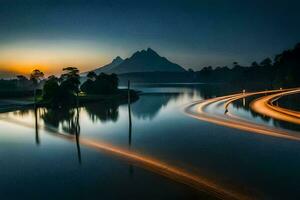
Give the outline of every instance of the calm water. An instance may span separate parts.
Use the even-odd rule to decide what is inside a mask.
[[[183,107],[194,101],[232,93],[238,90],[230,87],[226,88],[220,86],[167,84],[169,85],[142,85],[134,87],[143,92],[139,100],[131,105],[132,126],[129,128],[128,111],[128,105],[106,104],[90,104],[79,109],[49,110],[41,108],[36,112],[32,109],[0,114],[0,195],[1,199],[52,199],[56,198],[63,199],[99,198],[106,199],[202,199],[214,198],[202,193],[136,165],[125,159],[83,146],[59,137],[59,133],[75,135],[79,138],[89,138],[151,157],[184,169],[226,187],[260,199],[300,199],[300,193],[298,189],[300,185],[300,143],[241,131],[212,124],[194,119],[183,113]],[[273,126],[288,127],[276,122],[251,113],[248,108],[249,98],[244,102],[237,102],[232,106],[235,113],[251,120]]]

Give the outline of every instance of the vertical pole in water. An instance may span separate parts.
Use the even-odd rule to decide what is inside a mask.
[[[34,105],[35,119],[35,126],[36,140],[36,144],[39,145],[40,143],[39,135],[38,130],[38,112],[36,104]]]
[[[132,128],[131,113],[131,105],[130,90],[130,80],[128,80],[128,107],[129,123],[129,142],[128,140],[129,144],[129,148],[131,146]]]
[[[36,107],[36,98],[37,100],[36,95],[36,88],[34,88],[34,103]]]
[[[129,123],[128,144],[130,149],[131,148],[132,134],[132,126],[131,111],[131,104],[130,89],[130,80],[128,80],[128,107]],[[133,172],[133,167],[130,163],[129,168],[129,172],[130,176],[132,176],[134,171]]]
[[[76,111],[76,125],[75,132],[77,152],[78,160],[78,161],[80,165],[82,161],[81,160],[81,153],[80,146],[79,137],[80,131],[79,116],[79,109],[77,104]]]

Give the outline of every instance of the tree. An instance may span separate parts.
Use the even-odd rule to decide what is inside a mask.
[[[61,85],[70,92],[74,94],[78,94],[79,90],[80,81],[79,78],[79,70],[75,67],[66,67],[68,68],[63,68],[63,70],[65,73],[61,75],[61,79],[62,81]]]
[[[259,66],[257,62],[255,61],[251,63],[251,67],[258,67]]]
[[[72,96],[74,100],[74,94],[76,97],[76,102],[78,106],[79,101],[78,103],[79,89],[80,82],[79,78],[80,78],[79,74],[79,70],[75,67],[66,67],[68,68],[63,68],[63,70],[65,73],[61,75],[61,79],[62,81],[60,87],[61,91],[63,91],[66,93],[61,95],[66,95],[67,98],[70,103]]]
[[[22,75],[18,75],[16,76],[17,78],[17,87],[19,88],[23,88],[23,89],[28,87],[32,87],[31,86],[30,82],[31,83],[28,78]]]
[[[19,81],[28,81],[28,78],[23,75],[18,75],[16,76]]]
[[[30,75],[30,80],[35,84],[33,85],[37,85],[42,78],[44,77],[44,73],[37,69],[36,69],[32,71]]]
[[[270,58],[266,58],[262,61],[261,61],[260,65],[264,66],[265,67],[270,67],[272,64],[272,60]]]
[[[83,91],[88,94],[111,94],[117,92],[118,88],[118,83],[119,81],[117,75],[113,73],[114,74],[109,75],[104,73],[102,73],[97,76],[95,81],[93,81],[90,79],[89,79],[82,84],[81,89]]]
[[[51,101],[56,102],[58,97],[59,89],[58,78],[54,76],[50,76],[46,82],[45,82],[43,90],[43,99],[47,101]]]
[[[233,61],[233,67],[236,68],[240,67],[239,63],[235,61],[234,63]]]
[[[96,79],[97,75],[94,71],[90,71],[89,73],[88,71],[87,78],[89,78],[89,79],[94,81]]]
[[[33,82],[34,90],[34,100],[36,104],[36,93],[37,87],[40,81],[44,76],[44,73],[37,69],[36,69],[34,70],[33,70],[30,76],[30,80]]]

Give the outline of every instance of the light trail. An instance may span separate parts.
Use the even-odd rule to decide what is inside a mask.
[[[262,91],[258,92],[245,93],[236,96],[231,99],[228,99],[225,105],[224,104],[225,110],[227,110],[229,105],[235,101],[239,100],[240,99],[245,98],[256,95],[264,94],[268,94],[272,93],[281,92],[290,91],[294,89],[281,89],[279,90]]]
[[[197,174],[191,173],[185,170],[151,157],[144,155],[128,150],[109,144],[94,139],[84,138],[80,137],[79,143],[87,147],[114,155],[127,160],[140,167],[148,170],[180,183],[184,184],[197,190],[206,193],[215,197],[219,199],[244,199],[246,200],[251,198],[245,195],[217,184],[210,180]],[[58,137],[71,142],[76,142],[75,136],[71,135],[67,135],[63,133],[57,132],[57,130],[50,127],[44,127],[48,130],[46,133],[56,137]],[[34,126],[25,122],[20,122],[14,119],[0,118],[0,120],[23,126],[31,129]]]
[[[274,106],[272,103],[276,100],[282,96],[289,95],[297,93],[300,93],[300,89],[296,89],[294,90],[266,96],[253,101],[250,105],[250,108],[256,112],[275,119],[292,123],[296,124],[300,124],[300,114],[299,112],[279,107]]]
[[[258,124],[245,120],[241,118],[234,117],[231,113],[228,112],[228,108],[229,104],[236,100],[254,95],[264,94],[287,91],[291,91],[296,89],[289,89],[285,90],[275,90],[265,91],[246,93],[240,93],[233,95],[224,96],[201,101],[195,102],[186,107],[184,111],[188,116],[204,121],[212,123],[219,125],[246,131],[265,135],[275,137],[292,140],[300,141],[300,136],[297,132],[278,129],[263,125]],[[210,105],[220,102],[220,101],[225,102],[224,107],[224,114],[220,115],[218,114],[210,113],[206,112],[206,108]]]

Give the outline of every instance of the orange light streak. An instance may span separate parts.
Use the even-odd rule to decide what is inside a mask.
[[[292,140],[300,141],[300,137],[299,133],[293,131],[289,131],[278,129],[273,128],[266,126],[254,123],[241,119],[234,117],[230,117],[233,115],[229,113],[222,115],[212,114],[205,111],[206,107],[214,103],[221,102],[225,101],[226,102],[224,106],[225,110],[228,109],[228,105],[234,101],[238,100],[238,99],[253,95],[283,91],[281,90],[273,90],[269,91],[265,91],[248,93],[241,93],[233,95],[224,96],[193,103],[187,107],[186,107],[184,111],[187,115],[200,120],[228,127],[246,131],[265,135],[275,137],[287,139]],[[196,106],[196,111],[193,110]],[[286,89],[289,90],[291,89]]]
[[[300,93],[300,89],[296,89],[291,91],[278,93],[279,94],[275,94],[260,98],[254,101],[250,104],[251,109],[258,113],[268,116],[275,119],[284,121],[296,124],[300,124],[300,113],[295,111],[290,110],[272,105],[272,102],[279,97],[282,96],[298,93]]]

